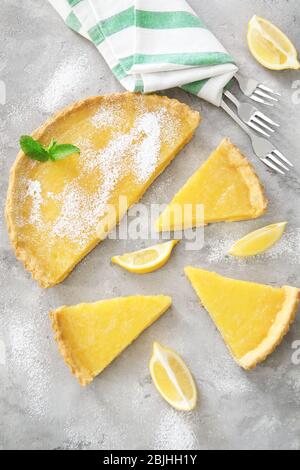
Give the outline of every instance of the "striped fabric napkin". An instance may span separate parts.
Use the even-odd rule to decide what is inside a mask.
[[[127,90],[148,93],[178,86],[218,106],[221,102],[223,90],[238,70],[233,59],[216,38],[205,26],[185,0],[49,0],[68,26],[94,43],[116,77]]]

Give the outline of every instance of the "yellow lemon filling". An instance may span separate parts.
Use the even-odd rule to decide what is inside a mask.
[[[156,223],[157,230],[161,231],[180,230],[216,222],[229,222],[257,218],[265,212],[267,204],[263,189],[251,165],[235,146],[226,138],[197,172],[192,176],[175,196],[164,212],[160,216]]]
[[[82,385],[87,385],[99,374],[127,347],[148,327],[160,317],[171,305],[171,298],[166,296],[135,296],[110,299],[88,304],[81,304],[68,307],[64,306],[50,313],[53,329],[55,333],[55,338],[58,343],[59,349],[66,363]]]
[[[185,272],[203,305],[209,313],[234,357],[240,365],[246,369],[254,368],[257,363],[263,361],[275,348],[281,341],[295,317],[299,302],[299,289],[290,287],[276,288],[266,285],[226,278],[216,273],[197,268],[187,267]]]

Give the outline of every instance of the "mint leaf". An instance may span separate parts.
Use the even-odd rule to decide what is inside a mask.
[[[69,156],[78,153],[80,153],[80,149],[77,147],[73,145],[69,144],[59,144],[55,143],[49,150],[50,159],[54,161],[60,160],[64,159]]]
[[[56,140],[54,139],[52,139],[51,142],[48,147],[46,147],[47,152],[51,152],[51,151],[57,144]]]
[[[58,144],[53,138],[50,144],[45,148],[41,143],[34,139],[30,136],[22,136],[20,139],[20,144],[21,148],[26,155],[30,158],[41,162],[45,162],[50,160],[55,161],[61,160],[71,155],[76,153],[80,153],[80,149],[72,144]]]
[[[32,159],[37,160],[43,162],[47,161],[49,159],[49,155],[47,151],[38,141],[34,140],[31,136],[25,136],[27,135],[20,137],[20,144],[21,148],[26,155]]]

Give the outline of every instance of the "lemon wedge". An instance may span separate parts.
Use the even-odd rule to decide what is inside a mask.
[[[134,273],[141,274],[149,273],[157,270],[166,264],[170,257],[173,249],[180,240],[174,240],[155,245],[139,251],[124,254],[120,256],[116,256],[111,259],[113,263],[117,264],[127,270]]]
[[[197,389],[193,378],[189,370],[184,362],[178,354],[172,350],[161,345],[157,341],[153,345],[153,353],[149,365],[151,376],[158,391],[167,402],[177,410],[190,411],[195,408],[197,400]]]
[[[267,226],[253,232],[252,232],[234,244],[234,245],[229,252],[231,255],[239,257],[248,257],[257,255],[264,252],[273,246],[276,242],[280,240],[286,228],[287,222],[281,222],[283,223],[278,223]]]
[[[248,45],[253,56],[260,64],[269,69],[273,70],[300,69],[300,64],[297,57],[297,52],[294,46],[285,34],[278,28],[268,21],[255,15],[249,22],[247,40],[248,38]]]

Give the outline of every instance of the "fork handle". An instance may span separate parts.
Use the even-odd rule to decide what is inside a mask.
[[[239,100],[230,92],[230,91],[226,90],[224,93],[224,97],[225,95],[238,109],[240,104]]]
[[[238,83],[239,87],[243,94],[247,97],[251,97],[252,94],[255,90],[258,84],[259,83],[255,80],[250,78],[247,78],[239,72],[237,72],[234,77]]]
[[[227,104],[223,99],[221,105],[221,106],[224,111],[244,130],[250,138],[252,141],[252,139],[254,136],[254,135],[247,125],[238,117],[235,113]]]

